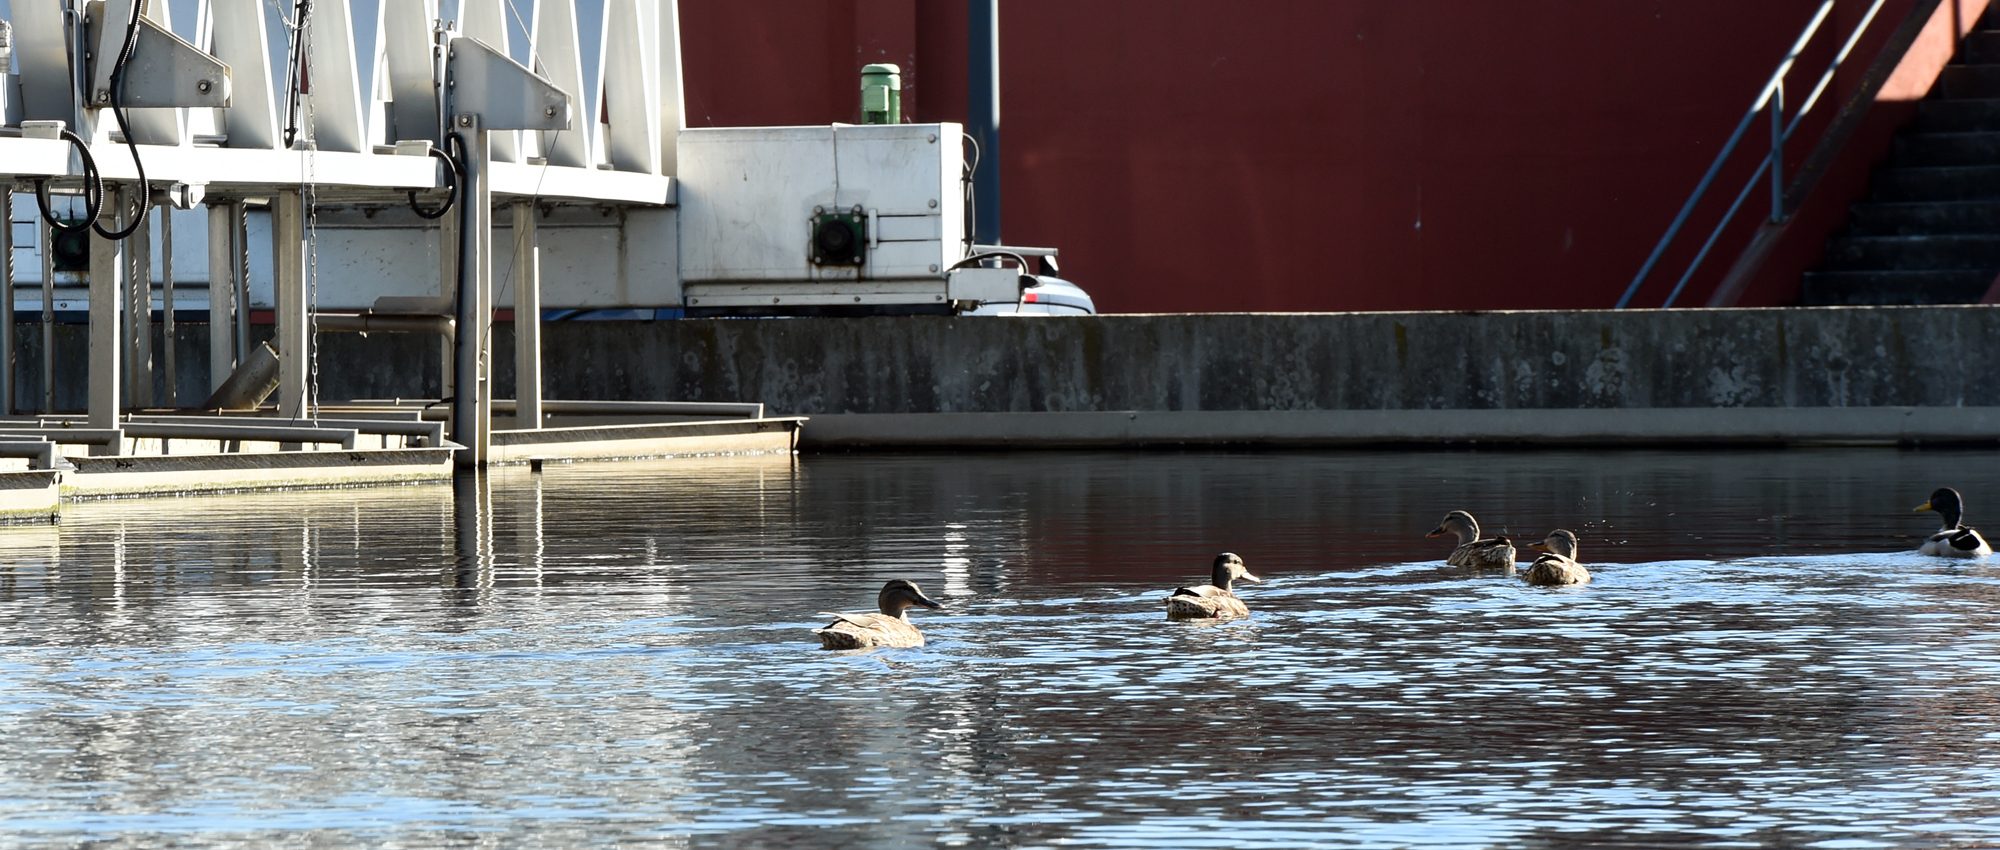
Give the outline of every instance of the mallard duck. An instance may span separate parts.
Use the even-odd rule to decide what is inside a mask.
[[[1261,579],[1247,572],[1243,561],[1238,555],[1226,552],[1217,555],[1213,563],[1211,584],[1192,587],[1178,587],[1165,600],[1169,619],[1209,619],[1246,616],[1249,612],[1244,602],[1232,592],[1232,582],[1238,579],[1260,584]]]
[[[1577,585],[1589,582],[1592,578],[1590,572],[1577,561],[1578,539],[1574,533],[1562,528],[1551,532],[1544,541],[1530,544],[1530,548],[1548,553],[1538,557],[1524,574],[1525,581],[1533,585],[1550,586]]]
[[[915,583],[897,578],[886,583],[878,595],[879,613],[845,613],[821,612],[820,616],[830,616],[837,619],[827,626],[813,630],[820,638],[825,649],[838,650],[878,647],[916,647],[925,645],[924,635],[907,619],[907,609],[915,605],[938,610],[941,604],[925,596]]]
[[[1512,568],[1515,564],[1515,549],[1510,540],[1503,536],[1479,539],[1480,526],[1468,512],[1455,510],[1448,513],[1436,528],[1428,533],[1426,537],[1437,537],[1449,534],[1456,535],[1459,544],[1446,559],[1447,565],[1480,568]]]
[[[1927,538],[1917,551],[1926,555],[1969,558],[1990,555],[1993,550],[1977,531],[1961,524],[1963,509],[1962,499],[1956,490],[1948,487],[1935,490],[1926,503],[1915,508],[1915,512],[1934,511],[1941,515],[1943,522],[1941,530]]]

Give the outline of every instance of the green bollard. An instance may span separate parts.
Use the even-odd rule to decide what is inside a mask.
[[[900,124],[902,119],[900,97],[901,80],[899,66],[892,64],[869,64],[862,69],[861,84],[861,105],[864,124]]]

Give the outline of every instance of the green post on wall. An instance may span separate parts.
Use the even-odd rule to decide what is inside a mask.
[[[900,68],[893,64],[870,64],[863,67],[861,74],[861,100],[864,124],[900,124],[902,120],[900,98]]]

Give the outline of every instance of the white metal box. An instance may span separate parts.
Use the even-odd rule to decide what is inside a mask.
[[[960,184],[963,159],[960,124],[927,124],[687,129],[679,135],[680,269],[683,282],[787,283],[925,279],[942,281],[949,266],[964,256],[964,212]],[[868,214],[868,248],[861,266],[813,265],[810,247],[814,209],[845,211],[858,206]]]

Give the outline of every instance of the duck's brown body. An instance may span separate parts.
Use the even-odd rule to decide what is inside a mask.
[[[1211,585],[1178,588],[1165,600],[1169,617],[1179,619],[1222,618],[1248,615],[1247,605],[1230,590]]]
[[[831,650],[863,649],[877,647],[916,647],[925,645],[923,634],[907,620],[907,609],[915,605],[934,609],[943,607],[924,595],[913,582],[897,579],[886,583],[878,596],[879,613],[842,613],[822,612],[821,616],[833,616],[835,622],[812,631],[821,639],[823,648]]]
[[[926,644],[922,633],[906,619],[883,614],[822,612],[821,616],[833,616],[836,620],[827,626],[814,630],[822,642],[823,648],[838,650],[878,647],[918,647]]]
[[[1425,536],[1432,537],[1455,535],[1459,543],[1445,560],[1451,566],[1492,569],[1514,569],[1516,550],[1509,539],[1503,536],[1479,538],[1480,526],[1468,512],[1455,510],[1447,514],[1440,524]]]
[[[1589,571],[1576,561],[1551,554],[1541,556],[1529,567],[1524,576],[1525,580],[1531,585],[1550,586],[1578,585],[1591,581],[1592,577]]]
[[[1578,541],[1575,533],[1558,528],[1542,542],[1531,544],[1531,548],[1546,551],[1527,570],[1523,577],[1529,584],[1543,586],[1579,585],[1591,581],[1592,577],[1589,571],[1576,560],[1578,555]]]
[[[1510,568],[1516,564],[1516,550],[1507,537],[1496,537],[1464,543],[1456,547],[1446,560],[1448,565],[1477,568]]]
[[[1169,619],[1223,619],[1248,615],[1248,608],[1244,601],[1233,593],[1233,582],[1238,579],[1260,583],[1260,578],[1248,573],[1240,557],[1231,553],[1222,553],[1216,557],[1213,567],[1211,584],[1178,588],[1164,600]]]

